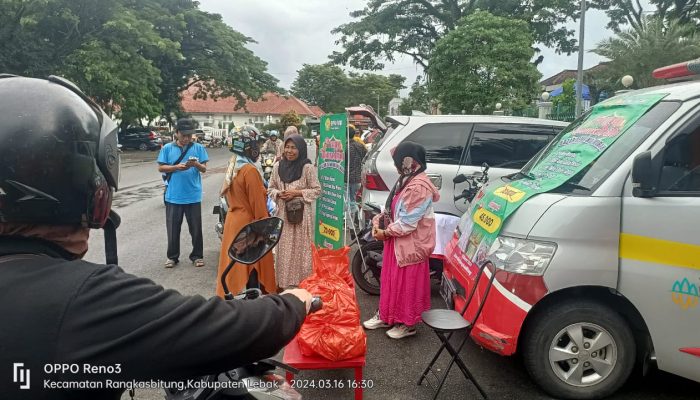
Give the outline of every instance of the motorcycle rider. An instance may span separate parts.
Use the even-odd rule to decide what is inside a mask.
[[[284,145],[282,141],[278,140],[279,134],[276,130],[272,130],[269,135],[271,137],[266,141],[261,150],[261,154],[270,153],[275,153],[275,161],[279,161],[282,156]]]
[[[107,386],[108,382],[120,382],[157,380],[172,381],[225,371],[277,353],[298,331],[310,307],[312,296],[303,289],[243,302],[228,302],[215,297],[208,300],[200,296],[184,296],[172,290],[167,290],[151,281],[128,274],[115,264],[96,264],[80,260],[87,250],[90,229],[105,228],[105,248],[109,260],[115,261],[117,215],[110,211],[113,192],[118,188],[120,160],[117,151],[116,124],[88,97],[70,82],[53,76],[46,80],[0,74],[0,224],[0,387],[3,399],[119,399],[124,389]],[[76,365],[77,371],[55,369],[54,364]],[[85,369],[88,364],[99,368],[96,375]],[[86,382],[98,382],[99,386],[80,386]],[[46,386],[46,380],[57,384]]]

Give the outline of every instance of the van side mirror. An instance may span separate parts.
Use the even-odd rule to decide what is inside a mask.
[[[651,152],[646,150],[645,152],[639,154],[634,158],[632,170],[633,196],[643,198],[653,197],[655,193],[654,180]]]

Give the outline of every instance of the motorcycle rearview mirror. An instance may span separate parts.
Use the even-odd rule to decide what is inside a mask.
[[[274,248],[279,241],[283,228],[284,224],[283,220],[277,217],[271,217],[249,223],[241,229],[229,248],[228,254],[231,261],[222,274],[221,279],[222,286],[226,299],[231,299],[233,298],[228,289],[226,282],[226,277],[235,263],[248,265],[256,263]]]
[[[489,167],[488,163],[484,162],[482,165],[482,172],[485,173],[489,170],[490,167]]]
[[[277,217],[268,218],[253,222],[243,227],[233,241],[228,251],[229,258],[234,261],[239,263],[248,265],[257,262],[277,245],[283,228],[283,220]]]

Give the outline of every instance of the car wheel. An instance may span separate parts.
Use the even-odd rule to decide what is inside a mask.
[[[570,399],[596,399],[608,396],[621,387],[627,380],[634,366],[636,343],[627,322],[615,311],[597,302],[585,300],[574,300],[551,306],[539,313],[530,321],[522,343],[524,361],[529,374],[540,387],[555,398]]]
[[[380,284],[381,266],[371,257],[371,253],[378,253],[381,255],[383,251],[383,242],[379,241],[373,241],[361,246],[360,251],[355,252],[351,266],[351,270],[354,280],[360,289],[371,295],[380,295]],[[365,263],[362,259],[364,255]]]
[[[145,143],[141,143],[138,148],[139,150],[144,151],[148,150],[148,145]]]

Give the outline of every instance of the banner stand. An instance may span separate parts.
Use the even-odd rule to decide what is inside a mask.
[[[321,117],[320,132],[320,145],[318,167],[318,175],[321,188],[321,195],[317,201],[316,208],[316,222],[314,242],[317,247],[332,249],[338,249],[346,246],[347,242],[345,236],[346,226],[346,207],[345,203],[347,191],[347,179],[348,171],[345,164],[345,155],[347,148],[347,142],[348,130],[346,113],[325,115]]]

